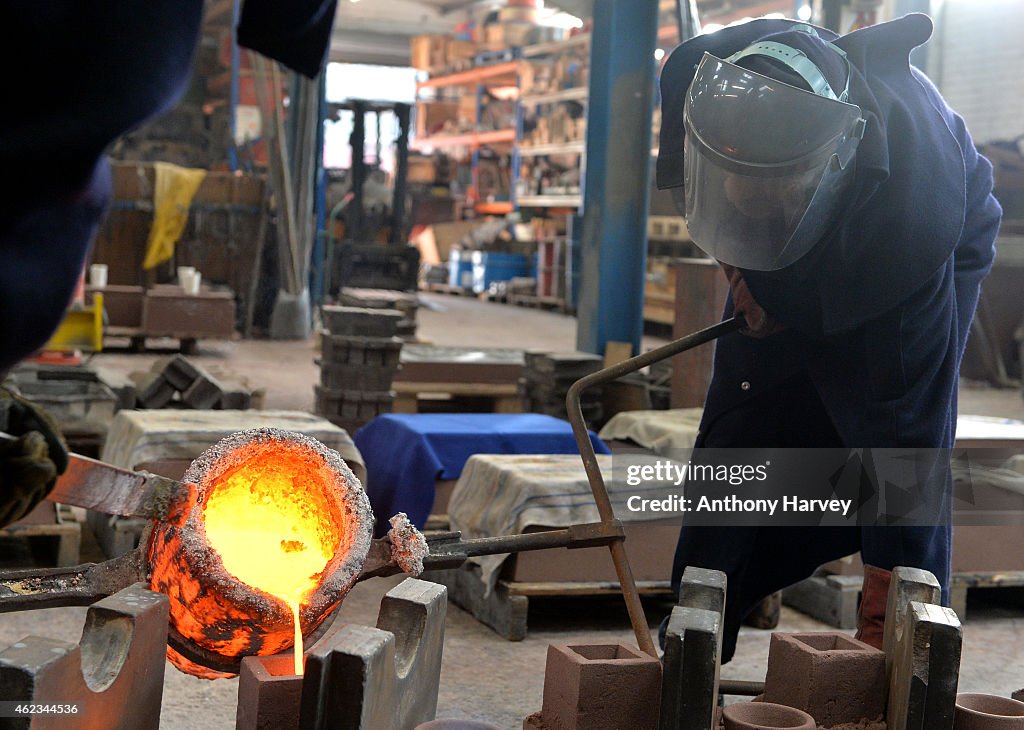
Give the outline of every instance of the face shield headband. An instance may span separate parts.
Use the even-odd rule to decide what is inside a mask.
[[[798,54],[807,63],[798,63],[812,88],[826,87],[824,94],[812,93],[743,68],[705,53],[688,91],[684,107],[684,187],[673,191],[695,243],[712,257],[742,268],[767,271],[785,268],[806,254],[822,237],[837,212],[852,177],[854,155],[865,125],[859,107],[839,100],[848,94],[846,88],[836,95],[818,71],[818,81],[808,69],[809,58]],[[761,52],[746,48],[738,57]]]

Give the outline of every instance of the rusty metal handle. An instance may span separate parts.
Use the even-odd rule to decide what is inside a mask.
[[[737,316],[582,378],[570,387],[566,397],[567,412],[602,523],[610,523],[615,519],[612,506],[582,412],[581,398],[583,391],[591,387],[608,383],[656,362],[661,361],[746,327],[746,322],[741,316]],[[653,656],[657,655],[624,547],[624,536],[608,544],[635,635],[640,649]]]
[[[93,563],[64,568],[0,571],[0,613],[43,608],[89,605],[121,590],[134,583],[147,580],[143,548],[138,548],[119,557],[100,563]]]
[[[463,540],[459,531],[427,534],[426,539],[429,550],[423,561],[425,571],[449,569],[459,567],[471,557],[557,548],[575,549],[608,545],[623,538],[622,525],[617,519],[607,523],[592,523],[573,525],[568,528]],[[373,541],[358,580],[396,574],[404,571],[393,561],[391,541],[386,537]]]

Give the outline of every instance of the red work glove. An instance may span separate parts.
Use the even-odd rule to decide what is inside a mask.
[[[747,323],[747,328],[740,331],[753,338],[765,338],[785,330],[786,326],[779,323],[760,306],[751,294],[740,270],[730,265],[719,262],[730,284],[734,309],[734,314],[743,316]]]

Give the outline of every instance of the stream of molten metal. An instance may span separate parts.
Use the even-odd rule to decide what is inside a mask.
[[[300,610],[300,605],[298,601],[294,601],[289,603],[292,612],[294,627],[294,667],[296,676],[304,674],[304,649],[299,610]]]
[[[318,586],[323,572],[338,546],[342,531],[341,518],[329,504],[299,459],[291,460],[284,454],[269,463],[246,464],[219,481],[211,491],[204,509],[205,530],[210,544],[220,555],[226,570],[240,581],[279,598],[290,607],[294,624],[295,674],[303,674],[303,647],[300,614],[301,605]]]

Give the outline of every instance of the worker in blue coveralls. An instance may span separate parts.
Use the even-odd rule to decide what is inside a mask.
[[[18,362],[38,350],[56,329],[69,303],[95,233],[111,197],[111,177],[104,151],[118,136],[171,108],[188,87],[203,14],[203,0],[116,0],[100,3],[72,3],[56,0],[9,3],[4,13],[8,41],[0,49],[0,64],[19,71],[8,78],[5,91],[17,108],[0,117],[0,166],[11,183],[0,198],[0,380]],[[0,442],[0,527],[20,518],[46,496],[67,464],[67,452],[57,429],[47,415],[16,395],[0,387],[0,430],[18,437],[14,442]],[[237,30],[238,42],[313,78],[324,66],[337,0],[244,0]]]
[[[696,447],[950,448],[955,436],[959,368],[982,281],[991,267],[1001,210],[992,193],[991,164],[977,152],[962,119],[950,109],[931,82],[908,62],[911,50],[931,37],[932,23],[926,15],[913,14],[839,37],[830,31],[789,20],[757,20],[689,40],[675,50],[662,73],[663,121],[657,170],[659,187],[673,191],[695,243],[720,263],[732,290],[724,316],[743,315],[748,329],[719,340]],[[880,648],[891,569],[898,565],[923,568],[937,576],[948,602],[952,528],[943,527],[759,528],[683,527],[671,576],[676,591],[686,565],[725,571],[728,581],[723,661],[732,658],[741,621],[765,597],[808,576],[821,564],[860,551],[865,567],[857,636]],[[948,515],[953,483],[936,484]]]

